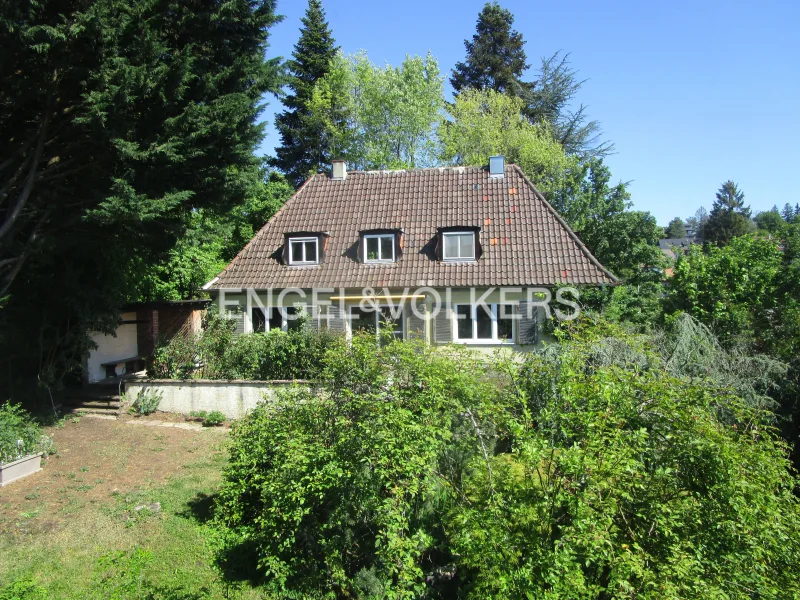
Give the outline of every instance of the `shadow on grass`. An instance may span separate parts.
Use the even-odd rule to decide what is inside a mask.
[[[233,544],[229,544],[217,553],[215,562],[222,574],[224,580],[231,582],[239,582],[246,583],[253,587],[258,587],[265,582],[264,574],[257,568],[259,555],[256,543],[249,541],[243,541]]]
[[[195,521],[199,523],[208,523],[213,517],[217,494],[207,494],[203,492],[199,492],[195,497],[188,501],[185,509],[177,514],[181,517]]]
[[[252,542],[245,541],[241,542],[229,542],[221,549],[216,552],[215,563],[224,581],[231,583],[246,583],[254,587],[258,586],[264,582],[264,577],[257,567],[259,557],[257,546]],[[188,501],[184,510],[177,514],[182,517],[202,524],[207,524],[212,521],[218,494],[208,494],[201,492]]]

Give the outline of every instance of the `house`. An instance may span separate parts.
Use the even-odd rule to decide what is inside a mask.
[[[505,164],[503,157],[491,157],[490,168],[458,167],[387,171],[348,172],[343,161],[334,161],[331,177],[321,173],[310,178],[215,279],[205,286],[224,312],[236,319],[238,332],[290,329],[298,325],[297,315],[305,313],[312,326],[351,334],[355,330],[390,331],[399,338],[423,338],[431,343],[455,342],[490,348],[505,345],[519,348],[539,343],[542,323],[556,296],[564,301],[559,308],[566,314],[567,296],[553,290],[558,286],[595,286],[613,284],[618,280],[600,264],[517,166]]]
[[[664,255],[668,258],[673,260],[677,258],[677,256],[686,254],[692,244],[697,244],[698,240],[694,237],[684,237],[682,238],[668,238],[659,240],[658,243],[659,247]]]
[[[196,333],[200,330],[204,313],[210,300],[187,300],[182,301],[139,303],[131,304],[123,307],[115,335],[95,333],[90,336],[97,347],[89,352],[85,362],[85,371],[88,384],[123,375],[143,371],[145,367],[145,359],[153,354],[157,344],[167,341],[180,334],[184,335]]]

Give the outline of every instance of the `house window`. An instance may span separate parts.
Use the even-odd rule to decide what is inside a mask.
[[[370,307],[366,308],[359,306],[350,306],[350,328],[353,333],[363,331],[374,333],[379,335],[387,331],[391,331],[393,337],[399,340],[403,339],[404,335],[404,312],[402,308],[396,307],[383,306],[374,308]]]
[[[364,249],[365,255],[363,260],[367,263],[382,263],[395,261],[395,238],[394,234],[369,234],[364,236]]]
[[[443,236],[443,252],[442,256],[444,261],[462,261],[475,260],[475,232],[446,232],[442,234]]]
[[[302,323],[298,307],[291,306],[289,307],[269,307],[265,308],[257,307],[253,307],[251,316],[252,324],[252,330],[255,332],[267,332],[273,330],[289,331],[299,329]]]
[[[301,238],[289,238],[289,265],[301,265],[316,264],[319,262],[318,251],[318,238],[314,237],[305,237]]]
[[[514,312],[513,305],[507,304],[456,304],[454,314],[456,321],[454,329],[456,341],[467,343],[512,343],[514,338]]]

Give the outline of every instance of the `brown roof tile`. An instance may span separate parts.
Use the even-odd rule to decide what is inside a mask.
[[[486,170],[472,166],[400,171],[350,172],[344,181],[333,180],[324,174],[311,177],[228,265],[210,288],[328,288],[374,286],[383,287],[417,287],[422,279],[434,287],[531,286],[561,284],[611,284],[617,280],[597,261],[517,166],[507,165],[504,178],[490,178]],[[433,259],[426,246],[436,236],[437,228],[450,226],[481,226],[480,239],[484,251],[477,263],[444,263]],[[346,253],[358,240],[360,230],[401,227],[406,235],[403,257],[394,264],[369,265],[356,262]],[[295,231],[329,232],[325,262],[317,267],[286,266],[277,258],[284,242],[284,234]]]

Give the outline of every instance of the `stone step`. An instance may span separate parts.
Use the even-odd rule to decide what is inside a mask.
[[[95,408],[118,409],[123,405],[119,398],[114,398],[112,399],[103,400],[95,399],[84,399],[86,400],[73,399],[65,401],[65,405],[71,407]]]
[[[112,416],[115,418],[119,416],[120,412],[118,408],[97,408],[77,406],[64,406],[64,414],[81,414],[104,415]]]

